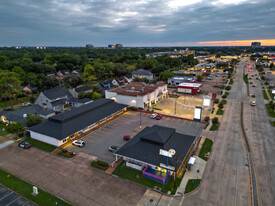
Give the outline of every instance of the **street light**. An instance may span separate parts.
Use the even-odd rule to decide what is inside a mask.
[[[139,126],[141,129],[141,109],[140,112],[140,126]]]

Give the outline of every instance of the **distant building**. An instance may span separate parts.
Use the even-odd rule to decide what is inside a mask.
[[[108,48],[116,48],[116,46],[114,45],[108,45]]]
[[[184,50],[179,50],[179,51],[175,49],[174,51],[160,52],[149,53],[147,54],[146,55],[147,58],[154,58],[160,56],[164,56],[166,55],[170,57],[171,58],[179,58],[181,57],[190,55],[195,53],[195,51],[194,50],[190,50],[187,48]]]
[[[195,83],[182,83],[177,86],[177,91],[180,93],[197,94],[200,93],[202,85],[203,84]]]
[[[141,69],[135,71],[134,72],[133,70],[132,75],[133,80],[135,77],[141,78],[145,78],[149,80],[149,81],[152,80],[153,80],[153,74],[149,71]]]
[[[121,44],[116,44],[116,48],[122,48],[124,46]]]
[[[164,82],[159,82],[155,84],[147,84],[139,82],[135,82],[130,84],[117,88],[107,91],[106,89],[105,93],[105,97],[108,99],[112,99],[116,101],[115,102],[144,109],[146,106],[150,106],[149,107],[162,99],[166,98],[168,93],[167,86],[167,84],[162,83]]]
[[[253,49],[257,48],[261,48],[261,42],[253,42],[252,41],[251,46]]]
[[[173,77],[168,79],[168,85],[171,85],[176,86],[184,82],[188,82],[192,83],[196,82],[195,76],[175,76]]]
[[[105,90],[109,90],[114,88],[113,80],[109,79],[106,80],[97,84],[97,86],[99,86],[101,90],[101,94],[103,95],[105,94]]]
[[[86,48],[92,48],[95,47],[91,44],[86,44]]]

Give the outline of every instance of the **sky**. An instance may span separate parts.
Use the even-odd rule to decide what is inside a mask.
[[[89,43],[95,46],[105,46],[120,43],[127,47],[158,46],[249,46],[252,41],[261,41],[264,46],[272,45],[275,46],[275,0],[1,0],[0,5],[0,46],[84,46]]]

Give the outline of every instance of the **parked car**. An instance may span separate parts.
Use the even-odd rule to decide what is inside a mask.
[[[249,81],[250,80],[253,78],[249,77]]]
[[[72,142],[73,145],[79,147],[83,148],[85,146],[85,142],[84,141],[79,139],[80,140],[76,140]]]
[[[124,135],[123,138],[124,140],[128,141],[133,138],[132,136],[128,135]]]
[[[251,97],[256,97],[256,95],[255,94],[251,94]]]
[[[251,84],[253,84],[253,82],[248,82]]]
[[[111,152],[117,152],[119,148],[118,146],[109,146],[108,150]]]
[[[208,76],[207,79],[208,80],[212,80],[214,78],[212,76]]]
[[[256,77],[256,80],[258,80],[258,77]]]
[[[256,87],[257,86],[253,84],[252,87]]]
[[[256,101],[251,101],[251,106],[256,106]]]
[[[154,114],[151,114],[150,118],[154,119],[155,118],[156,118],[158,114],[156,113],[152,113]]]
[[[12,109],[10,108],[4,108],[4,111],[10,111]]]
[[[22,106],[29,106],[31,104],[29,102],[25,102],[20,105]]]
[[[21,148],[27,149],[31,148],[31,144],[28,142],[20,142],[18,146]]]
[[[158,120],[160,120],[163,116],[160,114],[158,114],[155,119]]]

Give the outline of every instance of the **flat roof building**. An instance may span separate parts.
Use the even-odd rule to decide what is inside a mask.
[[[203,84],[195,83],[182,83],[178,85],[177,90],[179,93],[183,93],[196,94],[200,93],[202,85]]]

